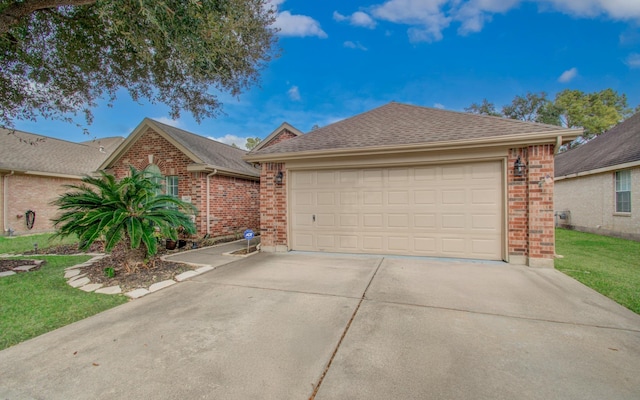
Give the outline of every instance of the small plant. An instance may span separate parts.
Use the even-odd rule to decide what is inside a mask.
[[[108,268],[104,268],[104,274],[107,278],[111,278],[115,277],[115,269],[112,267],[106,267]]]

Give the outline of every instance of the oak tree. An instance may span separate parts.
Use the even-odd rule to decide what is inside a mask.
[[[170,109],[170,116],[175,119],[184,111],[190,112],[197,121],[221,113],[220,93],[239,94],[257,81],[261,69],[275,56],[276,32],[272,26],[276,9],[266,0],[0,0],[0,126],[11,127],[16,119],[34,120],[39,116],[71,122],[80,112],[90,125],[92,119],[91,110],[101,98],[112,104],[122,88],[136,101],[143,99],[166,104]]]

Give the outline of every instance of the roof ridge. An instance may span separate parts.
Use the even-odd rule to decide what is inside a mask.
[[[148,118],[158,124],[171,129],[175,129],[183,133],[187,134],[203,139],[209,140],[218,144],[226,146],[232,149],[241,151],[246,153],[247,151],[222,142],[218,141],[207,136],[200,134],[188,131],[184,129],[167,124],[156,120],[151,118]]]

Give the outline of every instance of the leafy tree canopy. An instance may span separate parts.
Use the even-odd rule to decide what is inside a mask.
[[[523,96],[515,96],[511,103],[503,107],[501,113],[497,112],[494,105],[485,98],[481,104],[474,103],[464,111],[480,114],[506,117],[519,120],[543,123],[571,128],[584,128],[584,140],[605,132],[632,114],[632,110],[628,107],[626,95],[618,93],[611,89],[606,89],[599,92],[585,93],[579,90],[566,90],[558,93],[552,102],[543,91],[539,94],[528,92]]]
[[[98,99],[105,98],[112,104],[119,89],[124,88],[135,101],[144,99],[169,105],[171,118],[178,118],[182,110],[192,113],[197,121],[219,114],[221,105],[214,91],[237,95],[257,81],[260,69],[272,58],[276,39],[273,24],[275,9],[265,0],[0,0],[0,126],[13,126],[12,121],[19,119],[35,120],[39,114],[46,118],[70,121],[81,112],[89,125],[92,120],[91,108],[95,107]]]
[[[258,137],[248,137],[245,145],[246,149],[251,150],[257,146],[261,141],[262,140]]]

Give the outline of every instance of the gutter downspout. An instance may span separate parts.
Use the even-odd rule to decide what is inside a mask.
[[[214,170],[214,171],[206,176],[206,188],[207,192],[206,197],[207,204],[206,205],[206,213],[207,211],[206,220],[206,232],[208,236],[210,233],[210,177],[217,174],[219,170],[215,169]]]
[[[4,231],[2,232],[7,232],[8,230],[7,223],[8,215],[8,177],[14,175],[15,171],[12,170],[10,174],[5,174],[3,177],[3,197],[4,195],[3,204],[3,227]]]
[[[556,139],[556,145],[554,151],[554,155],[557,155],[559,152],[560,148],[562,145],[563,140],[562,136],[557,136]]]

